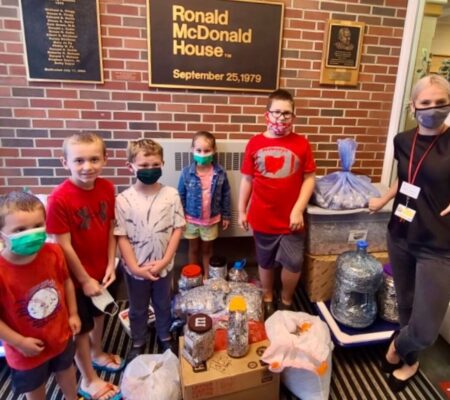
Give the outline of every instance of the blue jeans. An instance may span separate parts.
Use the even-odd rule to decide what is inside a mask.
[[[147,339],[148,329],[147,323],[148,319],[148,309],[151,299],[155,314],[155,329],[160,341],[170,337],[170,329],[172,321],[171,316],[171,292],[173,273],[173,269],[167,276],[156,281],[144,280],[138,280],[126,273],[125,274],[130,306],[129,312],[129,316],[133,345],[144,345]]]
[[[450,301],[450,253],[440,254],[427,249],[409,247],[405,239],[388,236],[388,249],[390,262],[392,266],[394,282],[399,310],[399,317],[401,330],[395,341],[395,347],[401,359],[409,365],[413,365],[418,359],[418,352],[432,345],[439,335],[439,331]]]

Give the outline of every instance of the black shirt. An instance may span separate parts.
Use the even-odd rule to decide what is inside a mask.
[[[440,135],[431,150],[423,161],[413,184],[421,188],[418,199],[409,199],[408,206],[417,211],[412,222],[402,221],[394,213],[399,203],[406,205],[406,195],[400,193],[400,189],[403,182],[408,180],[408,168],[411,151],[416,129],[412,130],[400,133],[394,138],[394,156],[398,162],[398,190],[395,197],[393,211],[388,228],[392,236],[406,238],[409,245],[421,247],[426,249],[442,251],[446,253],[450,252],[450,213],[443,217],[439,215],[450,203],[450,128]],[[425,136],[419,134],[416,142],[412,166],[412,175],[413,175],[421,158],[436,136]]]

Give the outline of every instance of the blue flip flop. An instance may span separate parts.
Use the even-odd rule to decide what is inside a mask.
[[[78,390],[78,395],[83,397],[84,400],[98,400],[98,399],[106,394],[114,388],[114,385],[109,382],[106,382],[102,389],[100,389],[96,394],[92,395],[85,391],[80,388]],[[120,391],[119,392],[109,399],[110,400],[120,400],[122,399],[122,395]]]
[[[107,354],[108,357],[105,364],[100,364],[94,360],[92,362],[93,367],[98,370],[101,371],[111,372],[115,373],[120,371],[125,367],[126,361],[118,356],[111,354]],[[117,364],[116,363],[115,357],[119,357],[121,361],[118,367],[110,367],[109,365],[113,364]]]

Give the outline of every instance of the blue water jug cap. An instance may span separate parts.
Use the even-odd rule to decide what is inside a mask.
[[[367,249],[368,247],[368,242],[364,240],[358,240],[356,244],[357,244],[357,248],[360,249]]]
[[[235,268],[237,270],[242,270],[246,264],[246,260],[245,258],[243,259],[234,261],[233,268]]]

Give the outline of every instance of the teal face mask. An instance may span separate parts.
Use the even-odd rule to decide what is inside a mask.
[[[37,253],[43,246],[47,236],[46,237],[45,227],[41,227],[39,228],[31,229],[14,234],[9,235],[5,235],[7,239],[7,248],[13,253],[18,255],[25,256],[31,255]]]
[[[211,153],[206,155],[202,155],[194,153],[193,156],[194,161],[198,164],[201,165],[207,165],[212,163],[213,161],[213,154]]]

